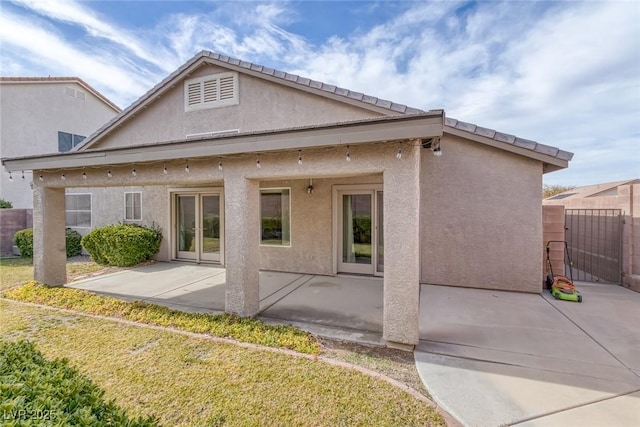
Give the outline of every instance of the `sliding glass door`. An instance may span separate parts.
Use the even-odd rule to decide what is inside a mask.
[[[384,267],[384,248],[382,226],[382,191],[374,189],[358,189],[350,190],[346,189],[338,191],[337,198],[338,240],[337,244],[338,272],[362,274],[382,274]]]
[[[221,212],[221,194],[192,193],[188,194],[175,194],[175,222],[176,226],[175,235],[176,250],[175,255],[177,259],[192,260],[198,262],[204,261],[211,262],[222,262],[221,254],[223,242],[222,238],[223,230]]]

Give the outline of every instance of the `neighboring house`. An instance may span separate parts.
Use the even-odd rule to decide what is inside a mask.
[[[601,271],[608,276],[617,276],[615,271],[611,275],[610,267],[621,273],[622,284],[640,292],[640,179],[626,180],[579,187],[574,188],[542,200],[544,206],[562,205],[573,214],[567,217],[565,227],[567,231],[567,238],[572,249],[574,264],[583,263],[582,271],[593,272],[595,277],[601,276],[596,271]],[[618,215],[621,215],[622,223],[618,223]]]
[[[82,80],[76,77],[0,77],[0,157],[26,156],[68,151],[121,111],[117,106]],[[33,208],[33,199],[31,190],[32,176],[31,171],[16,170],[11,172],[11,180],[6,170],[0,176],[0,198],[10,201],[14,208],[29,209]]]
[[[419,283],[536,292],[541,292],[542,235],[541,198],[543,173],[566,168],[572,153],[446,117],[443,110],[424,111],[203,50],[69,153],[2,159],[6,170],[34,170],[35,203],[35,279],[53,285],[65,284],[64,245],[61,229],[65,210],[64,188],[138,186],[143,222],[160,224],[165,236],[157,259],[221,263],[226,267],[226,311],[253,316],[259,309],[258,269],[327,275],[344,274],[380,275],[384,277],[384,337],[390,345],[418,343]]]

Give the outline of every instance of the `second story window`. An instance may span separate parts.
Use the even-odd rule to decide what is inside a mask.
[[[58,131],[58,151],[63,152],[70,151],[74,147],[81,143],[85,138],[85,136],[77,135],[65,132]]]

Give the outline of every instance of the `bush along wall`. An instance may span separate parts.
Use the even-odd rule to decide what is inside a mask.
[[[94,229],[82,238],[82,246],[97,264],[125,267],[135,265],[152,257],[158,252],[163,235],[157,226],[147,227],[131,224],[117,224]]]
[[[24,258],[29,258],[33,257],[33,228],[29,228],[18,231],[14,236],[14,243],[20,250],[21,256]],[[80,255],[82,249],[81,242],[82,236],[76,231],[67,227],[65,231],[66,251],[66,256],[69,257]]]

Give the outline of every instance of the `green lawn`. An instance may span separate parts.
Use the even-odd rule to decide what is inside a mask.
[[[0,258],[0,291],[4,290],[9,288],[26,282],[33,279],[33,260],[30,258]],[[96,272],[106,268],[93,262],[78,261],[67,262],[67,275],[69,280],[79,276]]]
[[[407,426],[444,425],[442,418],[428,405],[386,382],[345,368],[328,365],[323,362],[257,349],[242,348],[235,345],[216,343],[204,338],[183,335],[167,330],[158,330],[60,312],[52,309],[23,306],[6,300],[0,300],[0,337],[13,341],[24,339],[31,340],[48,359],[67,357],[70,363],[106,391],[106,399],[113,399],[132,416],[149,415],[157,417],[162,426],[249,425],[279,426],[286,425],[323,426],[346,425]]]

